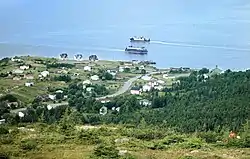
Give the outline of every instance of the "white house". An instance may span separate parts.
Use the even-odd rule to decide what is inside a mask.
[[[29,80],[34,80],[34,76],[30,75],[25,75],[25,78]]]
[[[103,104],[108,103],[111,101],[107,99],[103,99],[105,100],[101,100],[102,105]]]
[[[154,87],[159,85],[160,84],[156,81],[150,81],[148,84],[149,86]]]
[[[63,93],[63,91],[61,90],[57,90],[56,93]]]
[[[146,99],[142,99],[144,100],[140,100],[139,103],[140,105],[147,106],[151,106],[152,104],[152,102]]]
[[[23,60],[16,58],[12,58],[11,61],[16,62],[21,62]]]
[[[124,67],[119,66],[121,67],[119,67],[119,72],[124,72]]]
[[[25,72],[23,70],[17,69],[12,71],[14,72],[12,73],[17,74],[23,74]]]
[[[47,105],[47,109],[50,110],[52,109],[52,106],[51,105]]]
[[[203,74],[204,79],[208,79],[210,77],[206,74]]]
[[[163,78],[166,79],[168,79],[168,74],[163,74]]]
[[[18,81],[22,79],[19,77],[14,77],[13,79],[14,81]]]
[[[48,71],[45,71],[41,72],[42,77],[46,78],[47,77],[48,77],[50,73]]]
[[[55,100],[56,99],[56,95],[48,95],[48,96],[51,100]]]
[[[88,92],[90,92],[95,88],[91,87],[87,87],[86,90]]]
[[[7,121],[5,119],[1,119],[0,121],[0,125],[5,123]]]
[[[132,89],[131,87],[130,93],[133,95],[140,95],[141,93],[141,92],[140,88],[134,87]]]
[[[84,71],[89,71],[90,72],[91,71],[91,67],[89,66],[85,66],[84,69]]]
[[[120,107],[117,107],[116,110],[118,113],[120,111]]]
[[[26,66],[24,65],[19,67],[21,68],[19,69],[24,70],[28,70],[29,68],[29,66]]]
[[[152,88],[152,86],[151,86],[147,84],[148,85],[144,85],[142,89],[144,91],[142,92],[147,92],[151,90]]]
[[[104,115],[108,114],[107,113],[107,107],[103,106],[101,109],[100,107],[99,114]]]
[[[114,77],[115,75],[116,77],[117,71],[116,70],[108,70],[106,71]]]
[[[160,85],[156,86],[155,85],[154,89],[159,90],[160,90],[160,91],[164,89],[164,87]]]
[[[34,83],[32,82],[27,82],[26,81],[25,86],[28,87],[34,86]]]
[[[22,112],[18,112],[18,116],[22,118],[23,117],[26,115]]]
[[[147,75],[144,76],[142,76],[141,79],[147,81],[149,81],[153,78]]]
[[[85,80],[85,82],[84,80],[82,84],[85,85],[91,84],[93,83],[89,80]]]
[[[140,70],[145,69],[145,66],[141,65],[139,68]]]
[[[165,81],[161,80],[157,80],[157,83],[161,84],[165,84]]]
[[[98,75],[94,75],[90,77],[91,79],[91,80],[95,81],[99,80],[99,76]]]

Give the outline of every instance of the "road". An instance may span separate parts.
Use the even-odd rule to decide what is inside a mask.
[[[142,76],[143,75],[141,75],[131,78],[126,82],[124,84],[116,93],[109,95],[101,97],[96,98],[96,100],[101,100],[107,98],[112,98],[120,95],[124,93],[129,90],[129,89],[133,83],[134,82]],[[68,105],[68,102],[61,102],[63,103],[51,104],[49,105],[53,108],[57,108],[56,107],[64,105]],[[19,108],[21,109],[17,109],[11,110],[11,113],[17,113],[21,111],[25,111],[28,109],[26,108]]]
[[[109,95],[97,98],[95,99],[98,100],[99,100],[107,98],[112,98],[120,95],[126,92],[127,91],[128,91],[132,84],[134,82],[142,76],[143,75],[141,75],[131,78],[126,82],[124,84],[116,93]]]

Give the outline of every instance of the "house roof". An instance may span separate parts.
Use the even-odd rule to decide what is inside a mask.
[[[223,71],[221,69],[220,70],[216,64],[216,68],[212,69],[210,73],[210,77],[212,75],[217,75],[222,73]]]
[[[132,87],[131,90],[140,90],[140,88],[138,87]]]

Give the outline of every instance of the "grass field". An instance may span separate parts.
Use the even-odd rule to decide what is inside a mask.
[[[161,129],[149,131],[148,129],[142,128],[125,128],[121,126],[111,126],[105,125],[88,127],[90,126],[78,125],[83,129],[72,129],[67,132],[61,132],[58,125],[47,126],[43,124],[36,124],[34,125],[26,125],[24,129],[18,130],[11,126],[12,132],[5,135],[0,135],[0,154],[6,154],[14,159],[52,159],[50,158],[59,159],[83,159],[92,158],[93,154],[96,150],[99,144],[105,143],[106,146],[112,144],[113,148],[119,150],[126,150],[128,155],[133,156],[133,159],[250,159],[250,148],[227,148],[223,146],[219,146],[215,143],[211,144],[205,142],[193,134],[185,135],[177,134],[168,132]],[[141,133],[147,135],[145,132],[152,133],[161,133],[164,135],[160,138],[154,138],[150,139],[143,138],[139,139]],[[159,143],[164,143],[163,141],[173,141],[168,139],[172,139],[177,137],[185,140],[179,143],[166,144],[159,148]],[[26,143],[31,142],[37,143],[33,145]],[[118,138],[120,141],[116,141]],[[122,139],[127,139],[123,141]]]

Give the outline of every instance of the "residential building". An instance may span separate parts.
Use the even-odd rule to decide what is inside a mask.
[[[84,69],[84,71],[89,71],[90,72],[91,71],[91,67],[89,66],[85,66]]]
[[[104,107],[100,108],[99,113],[101,115],[106,115],[107,113],[107,107],[103,106]]]
[[[11,61],[16,62],[21,62],[23,60],[16,58],[12,58]]]
[[[220,70],[216,64],[216,68],[212,69],[209,76],[212,76],[221,74],[223,71],[221,69]]]
[[[21,80],[21,77],[14,77],[13,80],[16,81],[17,81]]]
[[[18,116],[22,118],[23,117],[26,115],[22,112],[18,112]]]
[[[1,119],[0,121],[0,125],[5,124],[6,120],[5,119]]]
[[[34,80],[34,76],[30,75],[25,75],[25,78],[28,80]]]
[[[165,81],[161,80],[157,80],[157,83],[161,84],[165,84]]]
[[[168,79],[168,74],[163,74],[163,78],[166,79]]]
[[[143,65],[142,64],[139,68],[140,70],[145,69],[145,66]]]
[[[14,72],[12,73],[17,74],[23,74],[25,72],[23,70],[17,69],[12,71]]]
[[[89,80],[84,80],[86,81],[83,81],[82,85],[83,84],[84,85],[88,85],[93,83]]]
[[[63,91],[61,90],[57,90],[56,93],[63,93]]]
[[[139,87],[132,87],[130,91],[131,94],[136,95],[140,95],[141,93],[141,91]]]
[[[46,78],[47,77],[48,77],[50,73],[48,71],[45,71],[41,72],[42,77]]]
[[[155,86],[154,89],[159,90],[160,90],[160,91],[164,89],[165,88],[161,85],[157,85],[159,86]]]
[[[91,79],[91,80],[95,81],[99,80],[99,76],[98,75],[94,75],[90,77]]]
[[[88,92],[93,92],[91,91],[95,89],[92,87],[87,87],[86,90]]]
[[[119,66],[121,67],[119,67],[119,72],[124,72],[124,67]]]
[[[153,86],[146,84],[148,85],[144,85],[142,88],[143,92],[147,92],[151,91],[152,87]]]
[[[146,99],[142,99],[144,100],[140,100],[139,103],[140,105],[147,106],[151,106],[152,104],[152,102]]]
[[[49,99],[54,100],[56,100],[56,95],[48,95]]]
[[[28,87],[34,86],[34,83],[32,82],[27,82],[26,81],[25,86]]]
[[[141,79],[145,81],[149,81],[153,78],[151,76],[145,75],[146,76],[142,76]]]
[[[24,65],[19,67],[21,68],[19,69],[24,70],[28,70],[29,68],[29,66],[26,66]]]

